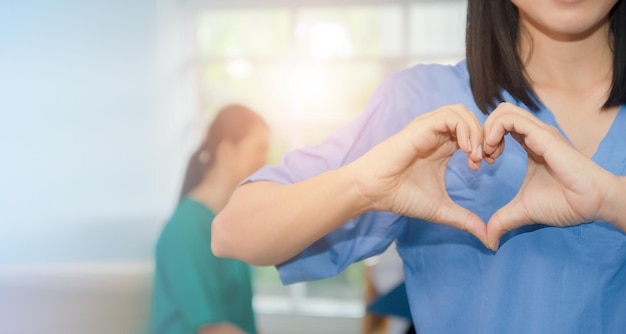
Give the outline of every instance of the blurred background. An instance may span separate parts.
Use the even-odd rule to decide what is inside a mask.
[[[273,133],[270,162],[278,163],[282,154],[293,148],[316,143],[360,113],[371,93],[386,76],[418,63],[455,63],[464,57],[465,0],[237,0],[221,1],[199,0],[0,0],[0,243],[0,333],[138,333],[148,313],[153,265],[153,252],[157,236],[175,206],[188,156],[199,140],[206,125],[221,106],[231,102],[245,103],[261,113],[270,123]],[[363,310],[363,263],[356,263],[336,278],[282,287],[274,267],[255,268],[255,308],[262,333],[307,333],[357,333]]]

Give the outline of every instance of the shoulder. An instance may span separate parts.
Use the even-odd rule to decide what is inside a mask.
[[[390,88],[404,88],[403,91],[425,94],[433,93],[444,90],[449,92],[452,90],[470,90],[469,76],[466,64],[464,60],[454,65],[434,64],[418,64],[404,70],[398,72],[388,78],[383,84]]]
[[[383,96],[392,102],[396,113],[403,109],[407,110],[410,115],[414,116],[434,110],[444,105],[457,104],[463,104],[472,110],[476,109],[472,93],[466,62],[463,60],[454,65],[434,64],[418,64],[389,76],[378,88],[377,94]]]
[[[167,245],[176,244],[185,244],[197,239],[210,239],[211,225],[215,215],[212,211],[202,204],[189,198],[183,198],[178,204],[173,214],[164,226],[159,237],[157,248]]]
[[[196,200],[189,197],[183,197],[178,204],[170,220],[170,221],[174,221],[185,222],[185,224],[189,224],[199,222],[203,223],[208,221],[212,221],[216,214],[204,204]]]

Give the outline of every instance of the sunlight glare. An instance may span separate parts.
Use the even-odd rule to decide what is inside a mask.
[[[314,100],[319,94],[323,92],[323,82],[324,84],[323,76],[319,68],[308,65],[310,66],[297,66],[291,73],[289,83],[290,96],[291,96],[297,101],[305,101]]]
[[[313,24],[308,32],[309,42],[309,50],[313,57],[322,60],[327,60],[335,58],[347,58],[351,56],[353,52],[353,49],[348,30],[346,26],[342,23],[336,22],[318,22]]]
[[[242,59],[235,59],[228,62],[226,66],[227,72],[233,77],[244,78],[249,76],[252,68],[252,64],[248,60]]]

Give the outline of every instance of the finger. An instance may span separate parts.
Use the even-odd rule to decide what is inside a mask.
[[[563,136],[559,130],[552,126],[546,124],[527,111],[507,103],[503,103],[490,115],[485,123],[485,149],[488,163],[492,158],[496,158],[503,152],[504,144],[502,137],[507,133],[511,133],[512,136],[535,161],[546,161],[551,168],[560,176],[574,175],[571,171],[572,161],[581,161],[583,156]],[[564,180],[568,182],[576,182],[575,177]],[[497,140],[501,140],[499,144],[494,144]]]
[[[483,128],[475,114],[463,105],[455,105],[455,109],[458,114],[464,119],[465,123],[469,126],[470,130],[470,142],[471,150],[469,156],[474,162],[478,162],[482,161],[483,157]]]
[[[457,144],[462,151],[468,154],[472,151],[471,138],[471,133],[472,131],[469,125],[464,120],[462,117],[458,117],[458,114],[454,114],[455,117],[447,117],[445,120],[446,132],[454,135],[456,139]]]
[[[487,225],[487,232],[488,248],[496,251],[498,247],[501,237],[508,232],[518,227],[530,224],[531,222],[527,215],[523,205],[516,197],[513,200],[495,212],[490,218]]]
[[[542,156],[546,146],[546,141],[553,141],[549,138],[555,135],[551,129],[529,112],[523,109],[508,103],[503,103],[490,115],[485,123],[485,150],[487,154],[493,156],[496,151],[496,148],[506,134],[511,133],[514,139],[517,141],[528,151]]]
[[[503,137],[500,142],[494,147],[493,146],[488,148],[488,151],[485,143],[485,149],[487,150],[484,154],[484,160],[488,163],[492,164],[495,163],[495,159],[497,159],[503,153],[505,146],[505,141]]]
[[[464,119],[460,118],[461,119],[457,119],[458,122],[455,129],[456,131],[455,135],[457,139],[457,144],[467,155],[467,162],[469,167],[473,170],[477,170],[480,168],[480,164],[482,160],[482,147],[479,145],[477,149],[474,149],[475,145],[471,142],[477,137],[476,132],[483,133],[471,124],[466,123]]]
[[[468,155],[468,163],[470,167],[475,170],[478,170],[484,158],[483,149],[483,132],[482,127],[475,115],[472,113],[468,112],[471,118],[468,122],[471,129],[470,140],[472,151]]]
[[[473,235],[477,238],[488,248],[487,226],[482,219],[472,212],[458,205],[450,200],[448,204],[443,204],[433,221],[442,224],[454,227],[467,232]]]
[[[504,136],[510,132],[520,132],[515,130],[515,125],[521,126],[523,121],[527,127],[531,124],[543,124],[527,110],[523,109],[509,103],[501,103],[491,114],[487,119],[484,126],[485,146],[485,152],[490,155],[494,153],[496,148],[502,141]]]
[[[459,116],[451,107],[445,107],[417,117],[408,125],[403,129],[402,133],[405,133],[409,138],[408,142],[411,142],[414,146],[414,150],[420,153],[428,152],[440,146],[446,141],[453,139],[457,147],[466,152],[471,151],[470,142],[470,131]]]
[[[463,142],[459,142],[459,147],[463,149],[466,153],[473,151],[482,141],[482,128],[475,115],[463,105],[459,104],[455,105],[448,105],[440,108],[429,114],[434,117],[438,117],[444,122],[437,124],[437,131],[442,132],[447,132],[453,134],[457,134],[458,127],[462,124],[465,125],[463,129],[468,131],[463,133]]]
[[[503,104],[500,104],[497,108],[493,110],[487,118],[483,126],[484,140],[484,151],[486,155],[491,155],[494,151],[495,148],[500,141],[501,140],[495,140],[495,138],[503,138],[506,133],[502,132],[494,132],[494,128],[497,123],[497,121],[501,116],[502,113],[504,113],[503,109]],[[487,139],[488,135],[491,139],[488,141]],[[501,128],[497,130],[502,130]]]
[[[482,146],[483,140],[483,133],[482,126],[475,114],[468,109],[463,105],[462,104],[449,106],[450,110],[454,112],[458,117],[454,117],[458,122],[457,130],[456,134],[459,147],[467,147],[467,149],[462,149],[468,156],[468,166],[474,170],[478,170],[483,159],[483,150]]]

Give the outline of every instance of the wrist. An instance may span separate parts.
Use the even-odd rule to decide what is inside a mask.
[[[618,176],[611,174],[611,178],[609,180],[606,194],[601,209],[599,216],[604,220],[614,225],[626,233],[626,177]]]
[[[354,208],[357,210],[357,214],[361,214],[373,210],[380,210],[377,204],[377,202],[370,190],[372,188],[367,186],[367,182],[372,178],[365,174],[360,166],[357,162],[353,162],[342,167],[338,172],[343,173],[342,178],[348,181],[348,191],[349,197],[354,204]]]

